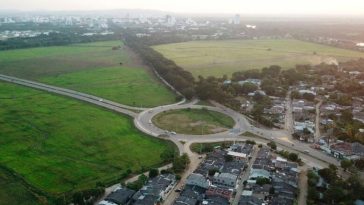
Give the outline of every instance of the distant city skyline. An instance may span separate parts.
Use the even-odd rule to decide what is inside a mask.
[[[230,13],[249,14],[274,14],[289,15],[293,14],[302,15],[364,15],[364,1],[360,0],[273,0],[255,0],[253,1],[237,0],[156,0],[152,1],[148,0],[91,0],[64,0],[60,1],[42,0],[0,0],[0,9],[19,10],[99,10],[122,9],[145,9],[167,11],[181,13],[205,13],[226,14]]]

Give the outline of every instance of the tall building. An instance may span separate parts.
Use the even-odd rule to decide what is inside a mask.
[[[233,20],[233,24],[235,25],[239,25],[240,23],[240,18],[241,18],[239,14],[236,14]]]
[[[170,15],[167,15],[166,18],[166,24],[169,26],[174,26],[176,23],[176,18]]]

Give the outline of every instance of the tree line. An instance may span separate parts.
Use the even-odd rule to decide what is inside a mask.
[[[11,38],[4,41],[0,41],[0,50],[5,50],[25,48],[39,47],[58,46],[73,44],[78,43],[86,43],[100,41],[115,40],[119,40],[120,36],[115,34],[111,35],[103,35],[83,36],[79,34],[70,32],[63,32],[61,33],[51,33],[48,35],[43,34],[35,37],[25,37]]]
[[[166,81],[188,99],[192,99],[195,95],[195,91],[194,86],[195,80],[191,73],[178,66],[175,62],[165,58],[163,55],[152,49],[149,45],[154,41],[153,38],[137,38],[134,32],[124,31],[122,35],[123,40],[128,47],[129,47],[141,57],[144,63],[157,71],[159,75],[163,77]]]

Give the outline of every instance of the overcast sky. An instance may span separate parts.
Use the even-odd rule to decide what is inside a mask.
[[[166,11],[190,13],[229,13],[252,14],[301,14],[346,15],[364,15],[364,0],[0,0],[0,9],[35,10],[94,10],[117,9],[153,9]]]

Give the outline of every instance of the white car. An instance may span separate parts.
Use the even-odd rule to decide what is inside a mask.
[[[103,99],[100,99],[97,101],[102,102],[103,102]]]
[[[178,134],[175,132],[170,132],[170,134],[174,135]]]

